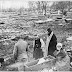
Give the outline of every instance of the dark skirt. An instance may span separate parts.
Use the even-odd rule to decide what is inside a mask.
[[[54,51],[50,51],[49,50],[48,55],[54,56],[54,53],[53,55]]]
[[[42,58],[43,56],[43,54],[42,49],[36,48],[33,53],[33,58],[38,59],[38,58]]]

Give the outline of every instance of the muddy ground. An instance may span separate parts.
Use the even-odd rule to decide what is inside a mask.
[[[63,42],[64,46],[66,47],[64,48],[70,48],[72,46],[72,42],[71,41],[69,42],[64,42],[66,39],[68,37],[72,35],[72,25],[69,23],[67,23],[62,20],[54,21],[41,24],[36,24],[35,21],[41,19],[44,20],[43,19],[45,18],[42,19],[42,17],[39,17],[33,13],[34,14],[29,14],[19,15],[16,13],[0,13],[0,57],[2,57],[6,58],[10,56],[10,54],[12,54],[14,46],[14,45],[16,41],[13,41],[9,39],[17,36],[21,36],[23,37],[28,36],[28,41],[31,51],[31,53],[29,52],[30,61],[32,58],[32,52],[33,48],[32,45],[34,38],[37,34],[41,34],[46,32],[47,28],[48,28],[50,27],[56,36],[57,37],[57,41],[59,42]],[[4,39],[8,39],[10,40],[5,40],[4,42]],[[59,24],[64,24],[62,25],[57,25]]]

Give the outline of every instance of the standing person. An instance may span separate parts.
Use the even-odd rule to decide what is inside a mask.
[[[38,59],[38,58],[42,58],[43,57],[43,53],[42,48],[44,48],[45,45],[42,39],[38,38],[34,41],[33,47],[34,46],[33,58]]]
[[[47,55],[52,55],[53,57],[53,53],[56,49],[57,41],[57,39],[54,33],[53,34],[53,30],[52,32],[50,28],[47,29],[47,35],[48,33],[46,43]]]
[[[28,55],[26,51],[27,47],[28,49],[28,44],[26,40],[26,38],[24,38],[24,40],[20,38],[16,44],[15,44],[13,52],[14,57],[16,61],[20,62],[24,62],[28,61]],[[19,67],[18,68],[19,71],[23,69],[23,65],[22,65]]]

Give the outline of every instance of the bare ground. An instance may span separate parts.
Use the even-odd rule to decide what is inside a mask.
[[[32,51],[33,49],[32,44],[33,40],[32,39],[35,35],[46,32],[46,29],[50,27],[53,31],[57,38],[58,43],[59,42],[63,42],[63,43],[65,47],[66,48],[70,48],[72,46],[72,42],[70,41],[69,43],[65,42],[63,41],[65,41],[67,37],[72,35],[72,28],[71,24],[67,25],[65,22],[66,25],[62,26],[57,25],[61,23],[60,21],[48,22],[44,24],[35,24],[34,20],[35,21],[36,20],[29,19],[29,16],[23,16],[25,15],[21,16],[17,15],[18,14],[14,15],[10,14],[9,16],[9,13],[6,17],[5,15],[7,14],[4,15],[3,13],[1,17],[0,16],[1,22],[1,23],[4,22],[4,24],[0,24],[0,38],[1,40],[6,39],[8,39],[12,37],[13,36],[20,36],[21,34],[22,37],[26,36],[26,35],[30,37],[29,41],[28,39],[29,46],[30,44],[31,54],[29,51],[29,60],[33,59],[32,58]],[[0,57],[5,57],[3,58],[9,57],[10,54],[12,54],[14,45],[15,43],[15,41],[7,40],[5,41],[1,41],[0,44]]]

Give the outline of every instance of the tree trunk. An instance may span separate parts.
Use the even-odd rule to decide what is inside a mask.
[[[70,13],[70,0],[69,2],[69,6],[68,10]]]
[[[46,15],[46,4],[43,3],[43,15],[47,16]]]
[[[44,11],[45,9],[45,17],[46,15],[46,5]]]

